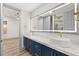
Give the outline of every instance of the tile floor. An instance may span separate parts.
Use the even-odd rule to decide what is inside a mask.
[[[3,45],[2,43],[3,47],[3,52],[4,50],[3,56],[31,56],[31,55],[28,51],[24,50],[20,50],[19,47],[19,39],[5,39],[7,40],[3,40]]]

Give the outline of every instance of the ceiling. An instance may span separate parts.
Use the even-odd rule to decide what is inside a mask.
[[[20,16],[16,13],[19,13],[18,9],[19,10],[23,10],[27,12],[31,12],[37,8],[41,5],[43,4],[41,3],[4,3],[3,6],[4,6],[3,9],[3,15],[6,17],[12,18],[16,18]]]
[[[15,8],[29,12],[31,12],[42,4],[44,3],[5,3],[6,5],[11,6]]]
[[[3,7],[3,15],[4,17],[15,18],[19,17],[19,14],[18,13],[20,12],[13,9],[5,7]]]

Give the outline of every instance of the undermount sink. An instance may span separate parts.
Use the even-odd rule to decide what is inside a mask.
[[[64,39],[60,40],[62,39],[58,40],[56,39],[52,39],[51,38],[50,43],[60,47],[67,48],[71,47],[70,46],[70,41],[68,40],[62,40]]]

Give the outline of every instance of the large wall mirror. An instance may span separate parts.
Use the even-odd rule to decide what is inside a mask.
[[[63,6],[65,7],[59,8],[53,11],[54,21],[54,30],[58,31],[58,30],[62,32],[75,32],[75,28],[76,22],[75,24],[76,16],[74,14],[76,9],[75,8],[75,4],[73,3],[74,4],[70,4]]]
[[[36,17],[31,18],[31,30],[34,31],[48,31],[61,32],[76,32],[77,23],[76,25],[77,15],[74,15],[75,12],[77,12],[77,4],[72,3],[70,4],[65,4],[56,8],[49,11]]]

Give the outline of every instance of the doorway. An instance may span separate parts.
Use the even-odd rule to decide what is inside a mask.
[[[19,33],[20,35],[19,31],[20,33],[20,27],[19,29],[20,25],[19,27],[20,19],[20,12],[17,10],[16,10],[13,8],[7,5],[3,4],[3,24],[2,27],[3,31],[2,35],[3,33],[2,37],[2,41],[3,51],[3,55],[7,55],[5,56],[10,55],[8,56],[12,55],[10,56],[16,55],[16,52],[19,52],[20,47],[19,43],[20,45],[20,38]]]
[[[22,50],[22,42],[21,38],[22,40],[21,36],[21,32],[20,28],[21,30],[20,26],[21,28],[21,23],[20,18],[21,20],[20,15],[20,10],[18,10],[18,9],[8,5],[4,4],[3,3],[1,9],[2,9],[1,13],[2,11],[1,15],[1,19],[2,17],[1,22],[1,39],[0,40],[2,40],[2,43],[0,43],[1,47],[0,46],[1,51],[0,49],[1,53],[1,55],[4,56],[31,56],[31,55],[27,50],[26,52],[23,48]]]

